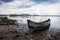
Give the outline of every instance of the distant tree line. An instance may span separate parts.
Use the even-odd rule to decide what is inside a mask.
[[[10,16],[38,16],[40,15],[36,15],[24,14],[10,14]]]

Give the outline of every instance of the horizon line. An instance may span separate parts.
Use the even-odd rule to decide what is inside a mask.
[[[14,16],[43,16],[46,17],[44,16],[48,17],[46,16],[51,17],[60,17],[60,15],[11,15]],[[0,15],[1,16],[12,16],[10,15]]]

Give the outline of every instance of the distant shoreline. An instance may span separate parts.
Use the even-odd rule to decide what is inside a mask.
[[[3,16],[7,17],[7,16],[11,17],[15,17],[19,16],[23,17],[26,16],[24,17],[29,16],[35,16],[46,17],[60,17],[60,15],[0,15],[0,17],[5,17]]]

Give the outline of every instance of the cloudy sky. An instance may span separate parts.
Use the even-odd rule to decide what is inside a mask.
[[[23,14],[21,13],[26,14],[32,14],[45,15],[60,15],[60,0],[0,0],[0,14]]]

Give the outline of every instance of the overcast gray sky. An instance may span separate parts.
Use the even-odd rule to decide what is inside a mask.
[[[32,14],[45,15],[60,15],[60,0],[0,0],[0,14],[23,14],[21,13],[26,14],[24,13],[28,14]]]

